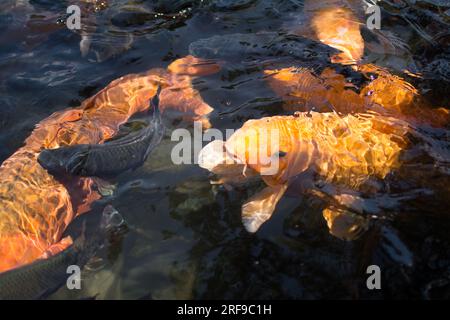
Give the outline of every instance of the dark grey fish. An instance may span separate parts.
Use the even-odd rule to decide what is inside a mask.
[[[33,263],[0,274],[0,300],[41,299],[47,297],[65,284],[70,275],[67,272],[69,266],[75,265],[82,269],[83,267],[95,253],[105,240],[108,234],[115,231],[124,224],[123,218],[112,206],[108,205],[104,209],[100,225],[100,232],[97,232],[88,238],[85,237],[84,232],[70,247],[56,255],[46,259],[39,260]]]
[[[278,57],[289,57],[300,62],[305,62],[320,61],[327,62],[330,55],[338,51],[319,42],[295,35],[285,35],[272,32],[253,34],[244,34],[240,33],[216,36],[198,40],[190,44],[189,49],[190,54],[200,58],[211,59],[223,59],[227,61],[235,59],[241,61],[242,59],[253,58]]]
[[[150,102],[153,113],[152,117],[147,126],[140,130],[129,134],[124,137],[101,144],[90,145],[86,144],[43,150],[38,157],[38,161],[51,175],[60,176],[66,174],[81,176],[110,177],[130,169],[135,169],[143,164],[152,150],[160,143],[164,133],[164,128],[159,110],[159,88],[158,92]]]

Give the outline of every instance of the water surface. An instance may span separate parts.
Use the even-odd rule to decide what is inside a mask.
[[[449,130],[425,128],[422,133],[436,142],[431,148],[444,157],[438,164],[427,159],[415,163],[416,169],[395,179],[391,187],[409,191],[422,188],[428,191],[392,211],[382,214],[362,237],[352,242],[345,242],[330,235],[321,213],[321,204],[307,197],[283,197],[273,218],[255,234],[246,233],[241,223],[240,207],[258,185],[247,185],[228,189],[210,184],[208,172],[194,165],[173,165],[169,157],[174,143],[170,141],[170,132],[179,126],[192,127],[188,124],[170,120],[165,139],[140,169],[117,177],[115,195],[109,200],[130,225],[127,232],[112,239],[84,272],[83,290],[73,292],[62,287],[51,299],[92,297],[112,299],[152,298],[157,299],[225,299],[406,298],[448,298],[450,293],[450,250],[448,196]],[[119,76],[166,66],[176,59],[192,53],[194,42],[215,36],[264,32],[282,32],[304,21],[303,0],[184,1],[108,1],[107,7],[88,11],[85,30],[91,44],[82,55],[80,48],[81,33],[66,29],[62,20],[66,3],[42,0],[20,2],[8,0],[0,5],[0,162],[4,160],[20,147],[36,123],[58,110],[76,106]],[[367,46],[365,60],[382,66],[412,82],[431,106],[449,108],[448,91],[450,87],[449,44],[450,4],[446,1],[406,1],[384,1],[381,35],[362,29]],[[331,64],[320,55],[327,56],[329,48],[315,43],[315,57],[297,56],[281,50],[270,58],[249,54],[249,61],[243,61],[240,51],[229,53],[227,67],[217,74],[196,79],[194,83],[207,103],[215,109],[210,118],[212,125],[218,129],[238,128],[248,119],[284,113],[280,98],[270,89],[261,73],[262,66],[282,67],[294,64],[322,68]],[[370,264],[379,265],[383,271],[382,291],[367,291],[365,269]],[[380,39],[396,44],[397,51],[383,45]],[[405,71],[415,74],[422,74],[422,78],[410,76]],[[309,45],[306,39],[300,46]]]

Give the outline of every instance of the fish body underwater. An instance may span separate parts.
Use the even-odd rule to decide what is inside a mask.
[[[311,69],[291,67],[264,71],[270,88],[283,99],[283,109],[290,111],[302,111],[337,112],[344,115],[360,113],[375,112],[385,116],[392,116],[417,125],[430,125],[436,127],[446,127],[450,122],[450,112],[444,108],[435,108],[428,105],[420,96],[417,89],[410,83],[382,68],[371,65],[359,65],[358,70],[366,80],[364,85],[356,90],[354,85],[348,83],[344,75],[337,72],[331,68],[325,68],[318,76]],[[376,75],[374,79],[370,81],[370,74]]]
[[[85,247],[84,243],[81,239],[77,239],[73,244],[61,252],[53,256],[46,259],[41,259],[34,262],[18,268],[4,272],[0,276],[0,300],[34,299],[38,299],[55,290],[61,286],[67,280],[67,268],[71,265],[83,266],[85,263],[85,256],[89,256]]]
[[[326,44],[342,52],[332,56],[331,60],[336,63],[349,64],[355,63],[363,56],[364,50],[364,41],[360,33],[360,24],[357,13],[353,9],[359,7],[355,1],[328,0],[319,2],[306,0],[305,3],[305,11],[312,15],[311,20],[311,26],[317,39],[321,42]],[[360,7],[362,10],[362,3]]]
[[[423,99],[414,85],[385,68],[364,62],[365,41],[360,30],[364,27],[363,19],[364,15],[363,4],[359,1],[326,0],[320,1],[304,1],[304,20],[286,29],[286,35],[273,32],[261,32],[253,34],[240,33],[227,35],[218,35],[190,43],[189,52],[197,57],[220,59],[224,61],[223,65],[232,69],[238,64],[252,65],[262,70],[269,87],[283,100],[283,108],[288,111],[310,111],[329,112],[333,111],[344,114],[374,111],[386,116],[392,116],[419,125],[429,125],[437,127],[447,126],[450,122],[450,113],[444,108],[436,108]],[[270,60],[270,69],[263,66]],[[357,76],[361,83],[353,83]]]
[[[296,34],[315,39],[341,52],[330,57],[332,63],[344,65],[361,74],[365,80],[361,87],[348,82],[345,75],[338,72],[339,68],[327,67],[319,73],[299,62],[299,66],[264,71],[269,85],[284,100],[283,109],[296,112],[295,118],[275,117],[246,122],[224,145],[228,153],[227,160],[234,158],[240,163],[251,168],[261,174],[268,187],[245,203],[242,208],[243,222],[248,231],[255,232],[272,214],[276,205],[290,185],[299,185],[302,193],[310,193],[327,200],[328,205],[322,212],[331,233],[339,238],[350,240],[357,236],[358,228],[367,228],[367,221],[364,217],[364,213],[375,214],[382,207],[392,207],[399,203],[387,195],[383,198],[376,194],[376,184],[382,184],[386,177],[400,167],[400,156],[409,144],[407,137],[415,131],[412,127],[446,127],[450,122],[450,113],[445,108],[433,108],[424,101],[415,87],[402,78],[391,73],[387,69],[363,62],[365,44],[360,30],[363,24],[354,1],[328,0],[319,2],[305,1],[304,9],[310,25],[305,29],[292,30]],[[280,134],[280,150],[272,150],[268,156],[283,155],[278,160],[279,167],[276,174],[264,175],[264,166],[249,160],[249,154],[238,150],[259,149],[267,144],[259,140],[268,134],[261,134],[261,127],[264,131],[276,129]],[[361,190],[370,190],[371,199],[362,199]],[[205,163],[205,168],[213,169],[214,163]],[[218,164],[225,158],[218,156]],[[316,182],[323,186],[319,189]]]
[[[103,211],[98,231],[88,237],[83,233],[80,237],[76,239],[72,245],[57,254],[46,259],[41,259],[29,264],[0,274],[0,300],[35,299],[42,299],[47,297],[60,287],[65,284],[70,274],[66,273],[69,267],[75,265],[82,269],[84,266],[105,241],[108,234],[120,228],[123,223],[123,219],[117,211],[112,206],[108,205]]]
[[[41,122],[26,141],[25,145],[4,162],[0,168],[0,173],[3,179],[0,189],[0,272],[8,270],[34,261],[46,255],[57,253],[72,243],[71,239],[60,239],[63,233],[69,223],[77,216],[88,211],[92,202],[101,197],[93,190],[94,182],[92,178],[75,178],[70,181],[70,185],[65,185],[50,174],[36,161],[42,149],[55,148],[66,145],[87,143],[92,144],[100,143],[112,137],[119,127],[123,123],[134,113],[144,110],[148,105],[148,100],[156,91],[156,85],[160,79],[158,74],[129,76],[116,80],[93,97],[83,102],[80,108],[58,112]]]
[[[335,49],[316,41],[311,40],[298,35],[281,35],[275,32],[261,32],[259,33],[240,33],[225,35],[218,35],[208,38],[198,40],[190,44],[189,51],[194,56],[206,59],[221,59],[227,62],[240,62],[252,59],[282,58],[297,59],[304,63],[317,64],[328,61],[330,55],[338,53]]]
[[[340,117],[333,113],[312,113],[298,113],[292,116],[277,116],[248,121],[226,141],[226,149],[259,173],[263,173],[264,167],[258,160],[255,164],[249,163],[251,153],[257,151],[251,149],[264,145],[265,132],[279,132],[279,150],[271,150],[270,144],[267,151],[268,155],[282,153],[278,157],[278,170],[266,176],[266,181],[282,183],[314,166],[317,172],[329,182],[346,183],[352,182],[356,186],[372,175],[382,178],[397,164],[397,159],[408,128],[406,124],[395,119],[366,115]]]
[[[152,118],[148,120],[147,126],[136,132],[133,132],[122,138],[116,140],[108,141],[103,144],[96,144],[90,145],[86,144],[45,150],[40,153],[38,161],[47,171],[53,175],[67,174],[90,177],[111,177],[128,170],[137,168],[143,164],[152,150],[158,145],[162,138],[164,133],[164,129],[159,110],[159,91],[150,102],[153,113]]]
[[[303,29],[291,28],[290,32],[316,40],[341,52],[330,56],[330,61],[336,64],[349,66],[365,80],[362,85],[356,85],[348,81],[347,77],[332,66],[323,69],[320,73],[308,67],[301,61],[295,66],[264,71],[269,85],[284,101],[284,109],[291,111],[313,111],[328,112],[333,111],[342,114],[356,113],[373,111],[383,115],[395,117],[417,125],[430,125],[436,127],[444,127],[450,125],[450,112],[444,108],[436,108],[429,105],[420,95],[418,90],[410,83],[401,77],[393,74],[385,68],[368,63],[364,63],[364,54],[365,42],[360,31],[364,25],[361,19],[361,12],[357,9],[363,5],[358,1],[328,0],[319,2],[307,0],[304,9],[307,19]]]
[[[80,107],[58,112],[41,121],[25,142],[24,146],[18,150],[0,166],[0,175],[2,179],[0,186],[0,273],[58,253],[72,244],[71,237],[61,238],[68,225],[79,215],[88,211],[92,203],[101,197],[96,191],[94,179],[89,177],[74,177],[63,183],[50,174],[38,163],[37,159],[42,150],[82,144],[100,144],[112,138],[118,132],[120,125],[124,124],[133,115],[148,109],[150,99],[155,95],[159,86],[163,86],[160,97],[161,101],[161,111],[167,108],[180,108],[196,117],[204,118],[212,109],[201,98],[197,90],[192,87],[192,78],[199,75],[206,75],[216,72],[218,68],[189,56],[173,62],[167,69],[152,69],[144,73],[127,75],[115,80],[92,97],[85,100]]]

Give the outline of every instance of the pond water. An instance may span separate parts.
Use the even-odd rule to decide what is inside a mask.
[[[419,192],[394,208],[378,214],[366,232],[354,241],[344,241],[331,235],[322,216],[320,201],[307,196],[283,196],[272,218],[255,234],[248,233],[241,223],[241,205],[262,183],[258,182],[230,187],[211,185],[209,172],[196,165],[174,165],[169,155],[175,143],[169,138],[173,129],[183,126],[192,131],[192,125],[176,119],[166,120],[166,136],[142,167],[114,178],[115,190],[113,196],[94,205],[94,212],[107,201],[119,211],[128,225],[127,230],[112,237],[83,271],[82,290],[59,289],[50,299],[78,299],[95,297],[99,299],[238,299],[395,298],[450,298],[450,282],[449,141],[449,128],[421,127],[417,145],[425,145],[434,157],[421,157],[411,152],[409,167],[390,179],[390,188],[397,198]],[[263,46],[251,46],[243,34],[275,32],[283,34],[306,25],[309,18],[302,0],[183,1],[105,0],[94,5],[83,3],[86,26],[81,33],[68,30],[63,21],[67,5],[78,1],[22,0],[5,0],[0,5],[0,162],[4,161],[19,148],[38,122],[59,110],[76,106],[120,76],[168,66],[172,62],[189,54],[212,55],[227,62],[219,73],[194,79],[194,86],[214,110],[209,117],[212,126],[222,130],[239,128],[248,119],[293,113],[282,109],[283,101],[268,85],[262,71],[268,67],[279,68],[288,66],[345,69],[357,85],[359,81],[349,68],[328,62],[331,48],[306,38],[287,48],[282,43],[272,51]],[[450,2],[446,0],[382,1],[381,31],[371,31],[364,27],[362,33],[366,46],[364,61],[383,67],[412,83],[429,106],[449,109],[450,67]],[[368,290],[366,268],[374,263],[382,269],[382,290]],[[366,19],[360,1],[330,1],[337,5],[348,5],[360,19]],[[82,221],[76,221],[67,232],[78,233]],[[95,212],[79,218],[94,221]],[[90,45],[79,46],[82,38]],[[225,36],[217,41],[210,40],[215,36]]]

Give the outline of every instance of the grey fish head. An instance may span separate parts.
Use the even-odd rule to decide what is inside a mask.
[[[51,174],[54,175],[60,175],[65,174],[78,175],[82,174],[85,165],[88,157],[88,145],[78,145],[80,146],[68,147],[63,147],[55,149],[45,149],[39,154],[38,159],[39,164]]]
[[[126,223],[122,215],[111,205],[107,205],[104,209],[102,215],[100,226],[101,230],[105,230],[106,231],[123,227]]]

